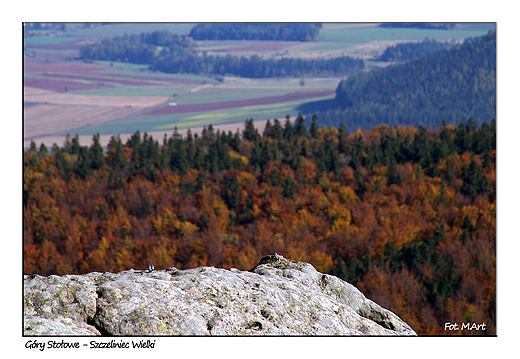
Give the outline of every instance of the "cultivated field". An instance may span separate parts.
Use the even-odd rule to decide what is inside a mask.
[[[168,100],[168,97],[136,96],[110,96],[88,95],[65,93],[47,92],[40,94],[41,93],[24,93],[24,102],[41,103],[46,103],[68,105],[103,106],[118,107],[133,107],[144,108],[158,105]]]
[[[146,65],[100,61],[92,64],[76,60],[79,55],[79,49],[83,44],[99,41],[105,37],[139,33],[165,29],[178,34],[188,34],[193,24],[142,24],[137,23],[87,27],[77,24],[68,25],[69,32],[42,32],[41,36],[27,37],[24,41],[24,147],[28,147],[31,140],[51,146],[55,143],[61,145],[66,134],[78,134],[89,144],[94,133],[99,132],[106,143],[111,136],[118,133],[124,138],[138,129],[142,132],[154,133],[162,138],[165,133],[171,134],[174,127],[185,130],[209,125],[228,126],[234,131],[242,125],[245,119],[254,118],[256,124],[265,123],[265,119],[283,118],[287,115],[294,117],[305,107],[308,111],[315,104],[331,102],[340,78],[306,78],[303,85],[300,79],[251,79],[232,77],[216,78],[183,74],[167,74],[148,71]],[[199,50],[215,55],[278,57],[325,58],[345,55],[369,60],[381,54],[387,47],[399,42],[422,40],[426,37],[439,40],[457,39],[484,34],[488,28],[468,25],[452,30],[412,29],[385,29],[372,24],[324,24],[317,41],[304,43],[284,41],[199,41]],[[368,68],[381,65],[367,61]]]
[[[59,135],[62,137],[67,133],[75,134],[88,129],[92,126],[101,125],[114,119],[128,116],[139,110],[136,108],[112,107],[108,106],[88,106],[76,105],[72,106],[64,105],[43,104],[30,106],[24,109],[25,117],[24,135],[25,141],[35,140],[37,142],[44,142],[48,145],[53,145],[46,140],[46,137],[53,135]]]
[[[45,138],[52,135],[63,135],[69,133],[75,134],[81,131],[88,131],[91,126],[98,126],[108,122],[135,114],[150,107],[158,105],[167,101],[169,97],[135,96],[110,96],[88,95],[58,92],[24,86],[24,138],[27,143],[33,140],[48,143]]]
[[[319,92],[298,92],[286,94],[279,96],[271,96],[240,100],[192,104],[171,106],[159,106],[141,113],[140,116],[171,115],[185,113],[202,112],[241,107],[255,106],[280,103],[312,98],[334,95],[334,91],[321,91]]]

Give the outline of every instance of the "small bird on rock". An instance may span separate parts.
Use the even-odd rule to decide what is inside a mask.
[[[151,273],[156,270],[155,269],[154,265],[151,263],[149,263],[148,271],[147,269],[146,271],[142,270],[140,272],[142,276],[145,273]]]

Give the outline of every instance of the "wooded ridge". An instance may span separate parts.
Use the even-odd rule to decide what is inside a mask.
[[[436,51],[404,63],[373,70],[350,77],[340,82],[336,90],[335,107],[319,112],[320,125],[338,128],[343,122],[349,131],[354,131],[358,128],[367,129],[383,124],[391,126],[417,126],[421,124],[430,128],[440,128],[442,120],[456,125],[470,118],[478,125],[496,118],[496,32],[490,31],[487,35],[466,40],[464,44],[455,48]]]

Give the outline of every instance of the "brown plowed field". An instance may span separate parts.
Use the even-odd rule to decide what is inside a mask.
[[[114,70],[111,68],[106,66],[102,66],[93,64],[79,63],[73,62],[54,62],[40,61],[33,59],[24,59],[24,72],[42,72],[65,73],[72,73],[76,74],[81,73],[85,74],[97,71],[103,71]]]
[[[197,112],[212,111],[240,107],[263,105],[301,100],[308,98],[322,97],[329,96],[335,93],[334,89],[326,91],[304,92],[297,92],[279,96],[273,96],[231,101],[216,102],[196,104],[190,104],[174,106],[162,106],[151,109],[140,114],[140,116],[148,116],[165,115]]]
[[[111,86],[106,86],[94,84],[78,82],[74,81],[66,81],[35,77],[24,77],[24,86],[39,88],[52,91],[57,91],[61,92],[66,90],[69,91],[78,91],[98,89],[105,89]]]
[[[141,79],[131,80],[130,77],[113,75],[108,76],[96,75],[87,75],[77,74],[79,75],[71,74],[49,74],[45,77],[58,78],[64,78],[74,80],[78,80],[91,81],[101,83],[116,83],[120,85],[139,86],[147,86],[154,85],[154,82],[148,81]]]
[[[75,79],[91,81],[106,82],[116,82],[123,85],[144,86],[148,86],[158,84],[170,83],[193,84],[200,84],[200,81],[187,80],[171,78],[164,78],[149,76],[144,77],[119,74],[102,75],[98,74],[93,75],[83,74],[72,74],[52,73],[45,76],[52,77],[65,77],[71,79]]]
[[[52,104],[71,105],[99,106],[116,107],[133,107],[144,108],[158,105],[168,100],[168,97],[140,96],[113,96],[87,95],[63,93],[24,93],[24,102],[32,102]]]
[[[24,88],[24,103],[32,105],[24,107],[24,127],[26,139],[66,132],[104,123],[120,118],[132,115],[148,107],[152,107],[167,101],[169,97],[161,97],[145,96],[141,97],[123,96],[102,96],[52,92],[33,88]]]
[[[29,140],[58,133],[72,132],[78,129],[107,122],[117,118],[126,117],[140,110],[137,108],[116,107],[108,106],[87,106],[81,105],[73,106],[49,104],[26,107],[24,110],[24,136],[25,140]]]
[[[140,84],[146,85],[150,80],[153,84],[160,82],[160,83],[191,84],[199,84],[203,83],[202,81],[190,80],[173,78],[169,78],[154,76],[145,76],[147,77],[139,76],[135,76],[123,74],[110,74],[109,76],[112,78],[120,78],[129,79],[142,82]]]
[[[193,85],[203,83],[199,81],[180,79],[156,76],[142,76],[117,73],[113,73],[118,69],[91,64],[65,62],[55,63],[48,61],[40,61],[32,59],[24,59],[24,85],[26,86],[61,92],[66,91],[70,92],[77,91],[112,88],[122,86],[167,86],[173,84],[178,84]],[[101,73],[98,71],[110,71],[110,73]]]

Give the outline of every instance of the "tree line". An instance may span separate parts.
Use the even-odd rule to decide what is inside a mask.
[[[364,61],[346,56],[328,59],[305,59],[297,58],[263,59],[256,55],[249,57],[240,57],[228,55],[224,56],[199,56],[195,53],[187,54],[183,57],[179,57],[168,50],[163,50],[155,60],[151,69],[169,73],[182,73],[205,74],[224,76],[229,74],[242,77],[255,78],[268,78],[275,77],[279,78],[290,77],[321,76],[339,76],[358,71],[364,68]]]
[[[408,28],[431,29],[442,29],[446,30],[448,29],[452,29],[458,26],[458,24],[456,23],[384,23],[379,25],[380,27],[391,28]]]
[[[449,50],[441,50],[427,54],[420,58],[384,68],[352,76],[340,82],[336,90],[336,107],[320,112],[321,125],[338,127],[343,122],[350,131],[359,128],[369,128],[379,124],[413,126],[422,124],[430,128],[440,128],[443,118],[449,123],[458,123],[470,117],[479,125],[496,117],[496,33],[491,31],[487,35],[474,39],[469,39],[462,46]]]
[[[360,70],[364,68],[364,60],[344,56],[330,59],[302,59],[298,58],[262,59],[256,55],[251,57],[225,56],[210,56],[205,53],[201,55],[197,51],[195,42],[192,37],[172,34],[165,30],[137,35],[126,35],[119,37],[107,38],[98,43],[85,45],[80,48],[80,58],[87,60],[100,60],[148,64],[151,70],[160,71],[168,73],[185,73],[218,76],[231,75],[254,78],[318,76],[342,76]]]
[[[190,32],[190,36],[196,40],[261,40],[284,41],[311,41],[316,39],[322,26],[320,23],[227,23],[213,23],[211,24],[198,24],[194,26]]]
[[[321,272],[334,274],[355,285],[373,300],[396,313],[420,334],[444,334],[444,322],[456,320],[487,323],[486,333],[495,334],[496,286],[495,215],[496,197],[496,126],[494,120],[478,126],[470,120],[457,126],[444,124],[437,131],[425,127],[379,126],[369,130],[350,132],[345,128],[319,128],[315,115],[309,128],[300,114],[293,124],[290,119],[269,121],[261,134],[255,127],[253,119],[246,120],[244,130],[233,133],[217,131],[210,125],[200,134],[181,136],[177,131],[161,139],[137,132],[124,143],[118,135],[112,137],[107,149],[102,148],[97,133],[89,146],[80,144],[78,136],[68,137],[62,146],[32,145],[24,154],[23,220],[24,226],[24,273],[65,274],[145,268],[150,261],[159,269],[174,266],[181,269],[207,265],[248,270],[265,254],[276,252],[292,259],[310,262]]]

